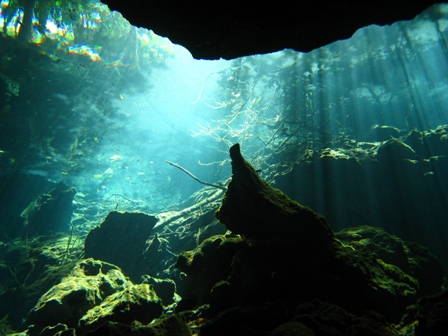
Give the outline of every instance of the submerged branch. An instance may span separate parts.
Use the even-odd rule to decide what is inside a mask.
[[[190,172],[186,169],[179,165],[167,160],[165,160],[165,162],[179,169],[188,175],[201,184],[213,187],[223,190],[227,190],[227,188],[223,186],[209,183],[205,182],[201,180],[195,176]]]

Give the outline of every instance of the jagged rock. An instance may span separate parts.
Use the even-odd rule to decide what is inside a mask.
[[[403,240],[379,228],[367,226],[360,226],[358,227],[348,228],[334,234],[345,244],[355,249],[366,249],[385,264],[394,265],[402,271],[416,279],[418,282],[417,297],[429,295],[433,295],[441,291],[444,281],[444,269],[440,262],[430,253],[428,249],[415,243]]]
[[[118,11],[134,26],[145,27],[169,39],[174,43],[184,46],[197,59],[235,59],[250,55],[266,54],[287,48],[303,52],[308,52],[334,42],[349,38],[360,28],[374,24],[379,25],[390,24],[397,21],[412,19],[431,4],[436,3],[434,0],[410,1],[403,7],[399,3],[388,1],[364,1],[361,7],[358,2],[346,1],[331,1],[323,6],[321,2],[306,1],[294,3],[294,11],[290,1],[277,1],[274,6],[261,6],[252,1],[234,1],[226,2],[227,6],[220,6],[218,10],[211,10],[201,2],[180,3],[174,7],[160,0],[150,4],[139,1],[124,3],[118,0],[103,0],[111,9]]]
[[[180,294],[185,299],[194,299],[195,305],[211,304],[213,311],[221,311],[237,306],[248,306],[261,305],[278,300],[293,303],[308,301],[316,298],[338,305],[351,312],[374,310],[383,315],[390,321],[399,321],[407,306],[416,300],[419,287],[418,280],[402,271],[398,266],[384,262],[367,249],[357,249],[336,241],[329,250],[309,249],[304,252],[300,246],[290,243],[267,242],[248,245],[246,241],[224,236],[218,236],[208,239],[194,250],[181,253],[177,262],[176,267],[187,275],[181,286]],[[226,242],[227,238],[233,241]]]
[[[237,237],[227,238],[223,235],[216,235],[205,240],[195,249],[191,251],[185,251],[180,254],[175,267],[184,273],[188,275],[182,283],[178,281],[179,293],[183,299],[193,299],[196,305],[200,305],[210,301],[210,294],[213,287],[218,281],[225,279],[230,275],[231,269],[231,263],[235,254],[240,250],[245,243],[241,238]]]
[[[241,156],[239,143],[230,148],[230,156],[232,160],[232,179],[224,196],[221,207],[216,213],[216,218],[234,233],[243,235],[253,241],[269,241],[292,242],[304,248],[318,246],[323,249],[329,246],[333,240],[333,233],[325,219],[310,209],[290,199],[279,190],[272,187],[260,178],[254,168]]]
[[[351,312],[373,310],[383,315],[390,321],[399,321],[406,307],[413,302],[419,295],[419,268],[415,268],[418,272],[407,273],[401,269],[403,253],[395,264],[389,257],[384,261],[363,246],[355,247],[337,240],[323,217],[289,199],[278,190],[272,188],[257,175],[255,171],[242,157],[238,145],[231,147],[233,175],[221,207],[216,215],[231,231],[244,235],[241,241],[232,245],[225,244],[229,236],[217,236],[206,240],[194,250],[181,253],[175,266],[187,275],[185,282],[185,293],[195,300],[196,304],[211,303],[215,312],[237,306],[263,305],[276,300],[294,303],[312,300],[316,298],[342,307]],[[438,281],[431,291],[440,290],[442,276],[438,272]],[[429,285],[424,284],[427,292]],[[233,248],[224,249],[225,245]]]
[[[31,335],[37,335],[40,331],[49,326],[54,326],[58,324],[64,324],[69,328],[74,328],[81,334],[98,327],[107,321],[130,323],[136,320],[146,324],[151,322],[155,318],[160,316],[163,309],[161,301],[150,285],[146,284],[134,284],[126,278],[117,266],[107,263],[91,259],[81,261],[75,266],[70,275],[62,279],[60,283],[54,286],[41,297],[36,306],[32,309],[27,318],[27,323],[34,325]]]
[[[33,335],[37,333],[38,333],[39,336],[76,336],[76,330],[73,328],[69,328],[64,324],[60,324],[60,323],[54,326],[49,326],[45,327],[42,331],[39,332],[39,327],[33,326],[29,327],[27,335]]]
[[[40,297],[63,277],[67,275],[73,267],[73,262],[82,251],[81,244],[72,245],[70,251],[67,250],[68,237],[66,233],[59,233],[49,236],[42,236],[31,239],[24,238],[7,244],[0,243],[0,274],[1,284],[3,288],[11,288],[11,290],[0,290],[0,316],[8,316],[8,319],[13,326],[18,329],[23,328],[23,318],[34,306]],[[21,304],[10,305],[9,302],[20,302]]]
[[[171,279],[160,279],[152,277],[148,275],[142,275],[143,283],[146,283],[152,285],[158,296],[162,301],[163,305],[166,306],[171,304],[175,301],[176,283]]]
[[[400,332],[400,335],[431,336],[445,336],[448,329],[448,291],[446,290],[434,296],[420,298],[417,303],[412,305],[407,308],[406,312],[397,328]]]
[[[245,247],[234,256],[231,275],[227,279],[228,285],[220,288],[220,292],[215,293],[217,288],[213,288],[213,294],[214,302],[221,303],[220,297],[225,299],[224,306],[235,305],[245,306],[261,304],[275,300],[282,300],[288,302],[301,302],[317,298],[340,306],[352,312],[357,312],[367,310],[374,310],[385,316],[389,321],[396,321],[400,319],[406,306],[412,303],[415,299],[418,288],[418,281],[401,271],[398,267],[384,263],[380,260],[372,257],[368,251],[355,251],[350,248],[335,243],[333,253],[321,253],[317,250],[310,250],[304,254],[299,247],[292,245],[267,243]]]
[[[135,282],[140,281],[140,276],[147,273],[152,259],[156,258],[149,253],[145,253],[147,248],[146,242],[150,235],[153,228],[157,222],[157,218],[153,216],[138,212],[125,212],[111,211],[100,226],[90,231],[85,241],[85,257],[105,261],[118,266]]]
[[[31,202],[27,208],[23,211],[21,215],[25,220],[25,227],[28,235],[35,236],[44,235],[62,231],[67,232],[69,231],[69,226],[73,213],[73,199],[77,189],[67,186],[65,183],[61,182],[47,194],[43,194],[37,197],[35,201]]]

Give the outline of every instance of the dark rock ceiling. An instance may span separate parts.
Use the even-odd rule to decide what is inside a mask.
[[[384,0],[370,1],[362,0],[332,1],[300,0],[290,1],[280,0],[268,2],[256,1],[189,1],[175,2],[163,0],[102,0],[113,10],[117,10],[135,26],[152,29],[156,34],[167,37],[174,43],[183,45],[198,59],[229,59],[247,55],[273,52],[287,48],[307,52],[338,40],[350,38],[357,29],[372,24],[385,25],[401,20],[408,20],[412,19],[437,1],[429,0]]]

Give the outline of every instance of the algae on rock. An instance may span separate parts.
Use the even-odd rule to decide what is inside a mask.
[[[333,233],[325,218],[312,210],[290,199],[279,190],[272,187],[266,182],[260,178],[255,169],[241,156],[239,143],[230,147],[230,156],[232,160],[232,179],[224,196],[221,207],[216,213],[217,219],[225,225],[232,233],[241,234],[252,241],[266,241],[293,242],[305,247],[312,247],[316,246],[327,247],[333,242]]]
[[[37,304],[28,315],[26,323],[34,325],[35,334],[39,334],[44,328],[61,324],[74,329],[81,334],[97,328],[107,321],[130,323],[136,320],[146,324],[162,314],[163,308],[161,300],[154,291],[152,286],[147,284],[133,284],[121,271],[117,266],[92,259],[86,259],[79,262],[72,271],[70,275],[62,279],[60,283],[54,286],[40,298]]]

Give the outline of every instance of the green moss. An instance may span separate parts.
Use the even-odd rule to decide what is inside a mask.
[[[401,295],[401,296],[414,295],[416,294],[419,287],[419,284],[417,280],[405,273],[398,267],[394,265],[388,264],[384,262],[380,259],[376,259],[378,265],[383,272],[383,274],[376,274],[376,277],[373,278],[373,281],[379,286],[394,294]]]

